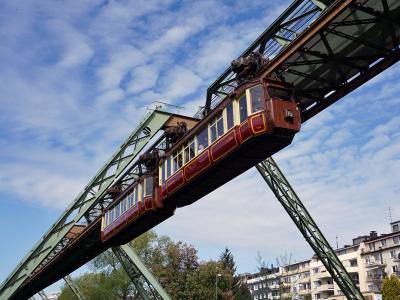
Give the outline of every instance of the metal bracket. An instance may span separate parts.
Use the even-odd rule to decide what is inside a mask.
[[[319,258],[342,291],[348,300],[365,300],[363,296],[355,284],[332,248],[293,189],[271,156],[257,165],[257,169],[284,208],[296,225],[306,240]]]
[[[113,252],[120,262],[126,272],[132,281],[137,291],[144,300],[158,299],[165,300],[172,300],[171,298],[156,279],[147,267],[143,263],[140,258],[129,244],[127,244],[120,246],[112,248]]]

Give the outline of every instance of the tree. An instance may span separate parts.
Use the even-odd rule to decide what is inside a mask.
[[[232,275],[236,273],[236,268],[234,258],[231,252],[228,248],[229,247],[225,247],[225,249],[221,255],[220,256],[219,260],[222,264],[224,268],[230,271],[231,271]]]
[[[150,230],[130,243],[136,252],[170,295],[172,299],[183,300],[206,300],[215,298],[215,288],[217,282],[217,292],[219,300],[251,300],[250,291],[245,287],[240,285],[240,280],[235,275],[236,268],[233,256],[229,249],[225,248],[220,257],[219,261],[213,261],[199,262],[196,249],[191,245],[180,242],[173,242],[168,236],[159,236]],[[96,299],[103,299],[122,300],[129,299],[136,292],[132,283],[112,251],[108,250],[103,253],[90,262],[89,266],[92,273],[84,274],[75,281],[87,300]],[[75,299],[68,286],[64,286],[60,299],[65,300]]]
[[[386,277],[383,281],[382,286],[382,292],[383,300],[400,300],[400,280],[393,274],[389,277],[391,278]]]

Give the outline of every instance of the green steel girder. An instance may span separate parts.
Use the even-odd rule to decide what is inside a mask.
[[[156,134],[172,114],[162,111],[155,110],[149,112],[131,134],[106,163],[78,196],[74,200],[48,231],[16,268],[5,280],[0,287],[0,299],[8,299],[39,266],[48,257],[56,250],[59,251],[58,247],[63,240],[65,236],[77,222],[96,205],[97,205],[106,194],[107,190],[114,182],[127,168],[155,134]]]
[[[41,298],[43,300],[48,300],[48,298],[45,292],[42,290],[43,291],[39,291],[38,294]]]
[[[304,237],[326,268],[340,288],[348,300],[365,300],[363,296],[353,281],[330,245],[293,189],[271,156],[257,165],[256,168],[269,186],[277,198],[296,225]]]
[[[140,296],[145,300],[159,299],[164,300],[171,300],[170,296],[167,293],[153,275],[147,267],[143,263],[140,258],[129,244],[111,248],[118,259],[126,272],[130,278]]]
[[[63,279],[71,289],[73,293],[74,293],[78,300],[85,300],[85,298],[82,293],[81,293],[79,288],[75,283],[71,277],[70,275],[66,275]]]

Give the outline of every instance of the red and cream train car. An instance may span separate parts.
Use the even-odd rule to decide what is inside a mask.
[[[154,172],[152,177],[144,177],[125,191],[106,211],[103,217],[102,228],[102,240],[106,241],[122,230],[128,233],[131,227],[140,226],[142,222],[150,222],[144,216],[151,213],[153,219],[157,214],[172,213],[175,208],[190,204],[242,173],[264,159],[268,157],[290,144],[295,134],[300,130],[301,120],[297,105],[294,100],[292,87],[279,81],[264,78],[250,81],[240,86],[214,109],[208,116],[200,121],[172,146],[160,159],[158,170]]]

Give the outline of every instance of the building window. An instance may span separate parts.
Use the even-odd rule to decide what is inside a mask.
[[[350,263],[350,267],[357,267],[357,259],[353,259],[349,261]]]
[[[369,246],[369,250],[371,251],[375,250],[374,243],[371,243],[367,246]]]
[[[400,240],[400,237],[399,236],[395,236],[394,238],[393,236],[393,240],[394,244],[399,244]]]
[[[386,246],[386,240],[382,240],[381,243],[382,248],[383,247]]]
[[[397,265],[396,265],[392,267],[393,271],[394,272],[398,272],[399,269]]]
[[[390,252],[391,258],[397,258],[396,255],[396,251],[395,250],[391,250]]]

